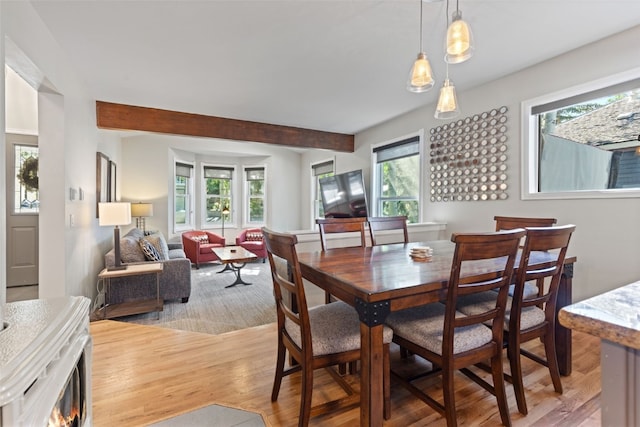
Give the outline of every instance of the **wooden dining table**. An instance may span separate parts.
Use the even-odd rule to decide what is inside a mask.
[[[383,325],[390,312],[433,302],[445,300],[455,245],[450,241],[439,241],[393,244],[362,248],[358,247],[329,249],[324,251],[297,253],[303,277],[331,294],[353,306],[359,313],[361,337],[361,385],[360,426],[383,426]],[[571,331],[556,323],[556,342],[558,359],[561,375],[571,374]],[[557,302],[557,310],[571,303],[571,292],[574,257],[566,256]],[[462,276],[472,276],[499,269],[499,263],[482,261],[462,270]],[[414,261],[410,256],[411,247],[428,246],[433,249],[433,255],[429,261]],[[532,252],[529,264],[542,267],[553,259],[553,255],[545,252]]]

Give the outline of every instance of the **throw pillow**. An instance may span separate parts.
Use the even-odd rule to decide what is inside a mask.
[[[120,239],[120,248],[121,262],[126,263],[144,262],[146,259],[144,254],[142,251],[137,238],[131,236],[127,236]]]
[[[261,241],[263,238],[263,236],[261,232],[249,232],[245,234],[247,242],[248,241]]]
[[[146,259],[149,261],[160,261],[160,256],[158,252],[154,246],[148,241],[145,239],[141,239],[139,242],[141,248],[144,254]]]
[[[136,241],[143,237],[144,235],[143,231],[138,228],[135,228],[135,227],[130,230],[129,230],[125,236],[126,237],[131,237],[135,239]]]
[[[144,238],[152,244],[155,248],[160,256],[160,260],[165,260],[169,259],[169,250],[168,245],[162,233],[155,233]]]
[[[195,235],[191,237],[192,239],[201,243],[202,244],[207,244],[209,243],[208,239],[208,235],[204,234],[200,234],[202,235]]]

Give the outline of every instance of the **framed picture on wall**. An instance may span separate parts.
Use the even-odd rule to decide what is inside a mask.
[[[109,202],[117,202],[117,170],[115,162],[109,160]]]
[[[109,201],[109,173],[110,171],[109,158],[101,152],[97,152],[96,159],[96,218],[99,218],[99,210],[98,203]]]

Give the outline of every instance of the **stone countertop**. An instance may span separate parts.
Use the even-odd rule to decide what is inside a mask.
[[[558,317],[560,323],[565,327],[587,333],[618,344],[640,350],[640,281],[639,281],[565,307],[560,310]]]

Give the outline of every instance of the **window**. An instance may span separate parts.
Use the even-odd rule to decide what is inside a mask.
[[[312,171],[312,180],[313,214],[312,223],[315,228],[315,219],[320,218],[324,218],[324,212],[319,182],[321,178],[332,176],[334,175],[334,160],[330,160],[311,165]]]
[[[374,174],[373,207],[376,216],[389,216],[406,215],[409,223],[419,223],[420,215],[420,148],[421,134],[373,148]]]
[[[193,171],[193,166],[188,164],[176,162],[175,167],[174,205],[174,230],[190,229],[193,222]]]
[[[245,186],[246,208],[246,220],[248,224],[265,224],[265,167],[249,167],[245,169]]]
[[[211,226],[221,224],[225,221],[232,222],[233,215],[232,202],[232,180],[234,168],[224,167],[220,167],[204,166],[204,170],[205,208],[204,219],[205,217],[205,224]],[[224,213],[225,216],[223,221],[223,209],[229,213]]]
[[[31,214],[39,212],[39,204],[38,159],[38,146],[14,144],[14,163],[15,167],[14,176],[15,178],[13,212],[16,214],[23,214],[27,213]]]
[[[524,154],[523,198],[565,198],[637,196],[640,189],[640,77],[640,70],[636,70],[632,75],[624,74],[523,103],[523,134],[528,147]]]

